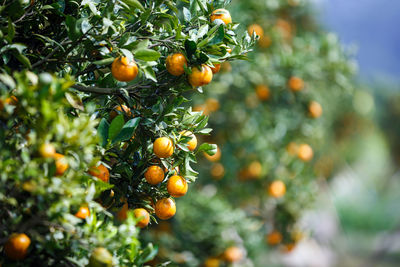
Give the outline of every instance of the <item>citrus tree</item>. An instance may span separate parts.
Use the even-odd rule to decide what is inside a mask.
[[[137,238],[139,230],[150,224],[173,217],[177,209],[174,199],[185,195],[198,174],[192,167],[199,152],[215,155],[216,146],[206,143],[197,146],[197,136],[210,133],[207,116],[187,106],[189,92],[196,89],[202,93],[202,86],[209,84],[218,65],[228,60],[245,59],[257,37],[237,33],[238,24],[233,22],[225,7],[230,1],[207,1],[203,0],[175,1],[148,0],[78,1],[6,1],[0,5],[0,58],[1,122],[0,134],[1,206],[1,234],[0,245],[5,256],[0,263],[15,266],[141,266],[153,258],[158,249],[152,245],[141,245]]]
[[[308,1],[254,1],[237,2],[231,9],[232,17],[238,17],[241,24],[249,33],[259,35],[256,51],[249,55],[250,61],[245,64],[223,62],[218,78],[206,91],[202,98],[196,98],[194,109],[210,115],[210,124],[214,130],[212,135],[203,139],[218,146],[218,152],[213,156],[205,155],[200,171],[201,188],[207,192],[214,190],[217,196],[202,202],[187,198],[180,203],[185,209],[204,214],[197,216],[198,227],[194,226],[193,214],[177,214],[177,225],[191,225],[191,231],[182,232],[183,228],[172,228],[172,236],[163,235],[167,248],[172,248],[184,254],[189,251],[185,265],[196,266],[195,260],[207,266],[224,266],[235,262],[239,266],[246,266],[250,258],[256,266],[264,266],[268,260],[265,254],[268,249],[289,252],[304,235],[298,220],[311,203],[318,188],[318,179],[329,177],[335,162],[329,155],[333,142],[335,121],[342,108],[350,101],[353,89],[352,76],[355,71],[355,65],[334,34],[324,32],[312,18],[312,7]],[[228,219],[238,210],[243,210],[252,223],[240,220],[233,225],[223,220],[213,221],[221,215]],[[220,205],[217,199],[225,196],[225,206]],[[190,247],[185,245],[189,238],[195,240]],[[211,233],[201,235],[207,228]]]

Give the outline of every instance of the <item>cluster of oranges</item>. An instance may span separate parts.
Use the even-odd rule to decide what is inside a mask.
[[[243,259],[245,255],[243,250],[239,247],[235,246],[231,246],[231,247],[226,248],[224,252],[220,255],[216,257],[210,257],[205,260],[203,264],[204,267],[219,267],[221,263],[221,261],[230,264],[234,264],[239,262]]]

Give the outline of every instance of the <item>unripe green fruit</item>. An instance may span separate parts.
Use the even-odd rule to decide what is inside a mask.
[[[94,249],[90,257],[88,267],[112,267],[112,256],[108,250],[102,247],[99,247]]]

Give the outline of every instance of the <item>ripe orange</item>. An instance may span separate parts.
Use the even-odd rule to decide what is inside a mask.
[[[298,146],[295,142],[291,142],[287,145],[286,150],[288,153],[288,154],[292,156],[297,155],[298,151]]]
[[[15,233],[11,235],[7,241],[4,246],[4,251],[7,257],[13,260],[21,260],[25,258],[27,254],[28,249],[31,243],[30,239],[26,234],[22,233]]]
[[[219,63],[214,63],[214,65],[213,63],[214,67],[211,67],[212,73],[215,74],[219,72],[221,67],[221,64]]]
[[[259,100],[264,101],[268,100],[270,97],[270,90],[267,86],[263,85],[260,85],[256,86],[256,93]]]
[[[265,35],[258,41],[258,45],[263,48],[267,48],[271,45],[272,41],[270,37],[268,35]]]
[[[174,146],[172,140],[167,137],[160,137],[155,140],[153,144],[153,151],[155,155],[159,158],[166,158],[171,157],[174,151]]]
[[[155,211],[157,217],[163,220],[166,220],[174,216],[176,212],[176,206],[174,201],[170,198],[165,198],[158,200],[156,204]]]
[[[187,192],[188,188],[188,185],[186,179],[180,176],[176,175],[170,177],[167,183],[167,189],[170,195],[177,198],[180,197],[184,196]]]
[[[271,232],[266,236],[266,240],[269,245],[275,245],[279,244],[282,240],[282,236],[280,232],[275,230]]]
[[[256,24],[251,24],[253,25],[248,26],[248,31],[249,35],[253,35],[253,31],[254,32],[261,38],[259,39],[262,39],[264,35],[264,31],[262,27],[260,25]]]
[[[285,184],[281,181],[280,180],[276,180],[271,183],[268,189],[269,195],[275,198],[278,198],[284,196],[286,192],[286,188]]]
[[[317,102],[315,101],[311,101],[309,104],[308,108],[309,114],[312,118],[317,118],[321,116],[323,112],[322,106]]]
[[[81,219],[85,219],[90,216],[90,212],[87,206],[81,206],[78,211],[75,215],[77,217]]]
[[[108,183],[109,181],[110,176],[109,171],[103,164],[101,164],[97,166],[93,166],[89,169],[88,173],[91,175],[96,177],[104,182]]]
[[[68,169],[69,165],[64,155],[57,153],[56,152],[54,156],[56,168],[56,176],[60,176]]]
[[[184,65],[185,66],[187,66],[187,61],[185,56],[181,53],[175,53],[170,55],[169,55],[166,60],[166,68],[168,72],[172,75],[177,76],[179,76],[185,73]]]
[[[204,152],[204,157],[205,155],[206,159],[212,162],[215,162],[220,160],[222,152],[221,154],[221,151],[219,147],[217,147],[217,152],[212,156],[211,156]]]
[[[283,19],[278,19],[276,22],[275,28],[277,29],[283,38],[287,40],[291,38],[292,36],[292,31],[293,31],[291,23]]]
[[[299,145],[298,154],[298,158],[305,162],[310,161],[313,157],[313,151],[311,147],[307,144],[301,144]]]
[[[244,255],[242,249],[241,249],[237,247],[233,246],[228,248],[224,251],[224,258],[227,262],[232,263],[237,262],[242,260]]]
[[[190,151],[194,151],[197,146],[197,139],[196,137],[192,132],[188,131],[181,131],[180,134],[188,137],[192,137],[190,138],[192,139],[187,142],[188,146],[188,148]]]
[[[301,78],[293,76],[293,77],[290,78],[288,82],[288,86],[293,92],[297,92],[302,90],[304,87],[304,82]]]
[[[224,166],[220,163],[216,163],[212,165],[211,170],[211,176],[215,179],[219,180],[220,179],[224,177],[225,171]]]
[[[117,216],[118,220],[123,221],[127,219],[127,213],[129,209],[129,207],[127,202],[125,199],[124,204],[120,210],[118,211]]]
[[[150,220],[150,216],[146,209],[140,208],[136,208],[138,209],[134,209],[133,211],[135,218],[142,218],[141,220],[137,222],[137,226],[140,228],[144,228],[145,227],[149,224]]]
[[[53,158],[55,156],[56,152],[54,145],[49,143],[43,143],[39,148],[39,152],[42,157],[47,158]]]
[[[258,161],[254,161],[252,162],[251,162],[247,169],[248,169],[248,172],[249,178],[253,179],[256,178],[260,178],[262,171],[262,166],[260,162]]]
[[[123,104],[121,105],[116,105],[110,113],[109,112],[109,117],[111,121],[119,114],[123,114],[129,117],[133,116],[132,115],[131,109],[125,105]]]
[[[113,62],[111,68],[111,72],[113,76],[116,80],[124,82],[127,82],[131,81],[135,79],[138,73],[138,67],[134,60],[130,61],[127,57],[117,57]]]
[[[226,24],[232,23],[232,21],[231,16],[228,10],[222,8],[213,11],[211,17],[210,16],[211,22],[212,22],[217,19],[219,19],[223,21]]]
[[[189,74],[188,79],[189,83],[193,86],[196,87],[203,86],[208,84],[212,81],[213,75],[212,71],[210,67],[204,64],[200,67],[200,70],[199,67],[192,67],[191,70],[191,74]]]
[[[155,165],[148,167],[148,168],[144,174],[146,180],[149,184],[154,185],[155,185],[163,181],[164,179],[164,174],[165,176],[164,170],[160,167]]]
[[[207,258],[205,261],[203,266],[206,267],[219,267],[220,265],[220,260],[218,258],[210,257],[212,258]]]
[[[220,108],[220,104],[218,100],[214,98],[208,98],[205,103],[207,111],[211,112],[215,112],[216,111]]]

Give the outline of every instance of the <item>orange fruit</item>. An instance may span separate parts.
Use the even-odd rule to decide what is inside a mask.
[[[13,233],[8,239],[4,246],[4,251],[6,256],[11,259],[14,260],[21,260],[25,258],[27,254],[28,249],[31,243],[31,241],[29,237],[24,233]]]
[[[214,63],[214,65],[213,63],[214,67],[211,67],[212,73],[215,74],[219,72],[221,67],[221,64],[219,63]]]
[[[160,137],[155,140],[153,144],[153,151],[155,155],[159,158],[166,158],[171,157],[174,151],[174,147],[173,143],[171,139],[167,137]]]
[[[210,67],[204,64],[199,68],[199,67],[192,67],[191,70],[191,74],[189,74],[188,79],[189,83],[193,86],[196,87],[203,86],[208,84],[212,81],[213,75],[212,71]]]
[[[16,106],[17,105],[19,101],[18,100],[15,96],[11,95],[13,96],[11,96],[7,98],[6,98],[4,102],[0,99],[0,110],[3,110],[4,108],[4,103],[8,105]]]
[[[56,152],[54,156],[56,168],[56,176],[60,176],[67,170],[69,166],[67,160],[66,160],[64,155],[57,153]]]
[[[285,184],[281,181],[280,180],[276,180],[271,183],[268,189],[269,195],[275,198],[278,198],[284,196],[286,192],[286,188]]]
[[[212,162],[215,162],[220,160],[221,156],[221,151],[219,147],[217,147],[217,152],[212,156],[211,156],[204,152],[204,157],[205,155],[206,159]]]
[[[307,144],[300,144],[299,146],[298,153],[297,155],[299,159],[306,162],[311,160],[313,157],[313,149]]]
[[[216,111],[220,108],[220,104],[218,100],[214,98],[208,98],[205,103],[207,111],[211,112],[215,112]]]
[[[85,219],[90,216],[90,212],[88,208],[89,207],[83,206],[81,206],[78,211],[75,215],[77,217],[81,219]]]
[[[47,158],[53,158],[55,156],[56,152],[55,148],[53,144],[45,143],[39,147],[39,152],[42,157]]]
[[[157,217],[163,220],[166,220],[174,216],[176,212],[176,206],[174,201],[170,198],[165,198],[158,200],[155,207],[155,212]]]
[[[166,68],[168,72],[172,75],[177,76],[179,76],[185,73],[184,65],[185,66],[187,66],[187,61],[185,56],[181,53],[175,53],[170,55],[169,55],[166,60]]]
[[[219,180],[220,179],[224,177],[225,171],[224,166],[220,163],[216,163],[212,165],[211,170],[211,176],[215,179]]]
[[[102,247],[98,247],[93,250],[89,259],[89,265],[88,263],[87,267],[112,267],[113,257],[110,252],[106,249]]]
[[[237,262],[242,260],[244,255],[243,254],[243,250],[237,247],[233,246],[231,247],[230,247],[225,250],[223,255],[225,260],[230,263],[232,263]]]
[[[282,249],[284,253],[289,253],[293,251],[296,245],[295,243],[286,243],[288,244],[284,244]]]
[[[211,257],[213,258],[207,258],[204,263],[203,266],[206,267],[219,267],[220,265],[220,260],[217,258]]]
[[[140,228],[144,228],[145,227],[149,224],[150,220],[150,216],[146,209],[140,208],[136,208],[138,209],[134,209],[133,211],[135,218],[142,218],[137,222],[137,226]]]
[[[119,210],[117,214],[117,218],[121,221],[123,221],[127,219],[127,213],[129,209],[129,207],[127,202],[125,199],[124,204],[120,210]]]
[[[283,19],[278,19],[276,22],[275,28],[280,32],[281,36],[285,39],[290,39],[292,36],[292,30],[293,32],[292,26],[289,22]]]
[[[213,11],[211,17],[210,15],[211,22],[212,22],[217,19],[219,19],[223,21],[226,24],[232,23],[231,15],[230,14],[228,10],[222,8]]]
[[[272,41],[270,37],[266,35],[265,35],[258,41],[258,45],[263,48],[267,48],[271,45]]]
[[[177,198],[180,197],[184,196],[187,193],[188,189],[188,185],[186,179],[180,176],[176,175],[169,177],[167,184],[167,189],[170,195]]]
[[[304,82],[301,78],[293,76],[293,77],[290,78],[288,82],[288,86],[293,92],[297,92],[302,90],[304,87]]]
[[[247,169],[248,169],[248,172],[249,178],[259,178],[261,176],[262,170],[262,166],[260,162],[258,161],[255,161],[251,162]]]
[[[123,114],[129,117],[132,117],[132,113],[130,108],[125,105],[121,104],[123,105],[116,105],[110,113],[109,112],[109,117],[111,121],[119,114]]]
[[[253,35],[253,32],[257,33],[255,34],[257,35],[262,39],[264,35],[264,31],[262,27],[260,25],[256,24],[251,24],[253,25],[248,26],[248,32],[250,36]]]
[[[93,166],[89,169],[88,173],[93,176],[96,177],[104,182],[108,183],[109,181],[110,176],[109,171],[103,164],[101,164],[97,166]]]
[[[308,108],[309,114],[312,118],[318,118],[322,115],[323,111],[322,107],[319,103],[315,101],[311,101],[309,104]]]
[[[266,242],[270,245],[275,245],[279,244],[282,240],[282,236],[280,232],[275,230],[271,232],[266,236]]]
[[[197,146],[197,139],[196,137],[192,132],[188,131],[181,131],[180,134],[188,137],[192,137],[190,138],[192,139],[187,142],[188,146],[187,146],[190,151],[194,151]]]
[[[133,59],[131,62],[127,57],[117,57],[113,62],[111,68],[111,72],[113,76],[116,80],[124,82],[128,82],[134,80],[136,77],[138,73],[138,67]]]
[[[287,145],[286,150],[290,156],[291,154],[292,156],[297,155],[298,151],[298,146],[295,142],[291,142]]]
[[[264,101],[268,100],[270,97],[270,90],[267,86],[263,85],[260,85],[256,86],[256,94],[259,100]]]
[[[165,176],[164,170],[160,167],[155,165],[148,167],[148,168],[144,174],[146,180],[149,184],[154,185],[155,185],[163,181],[164,179],[164,174]]]

